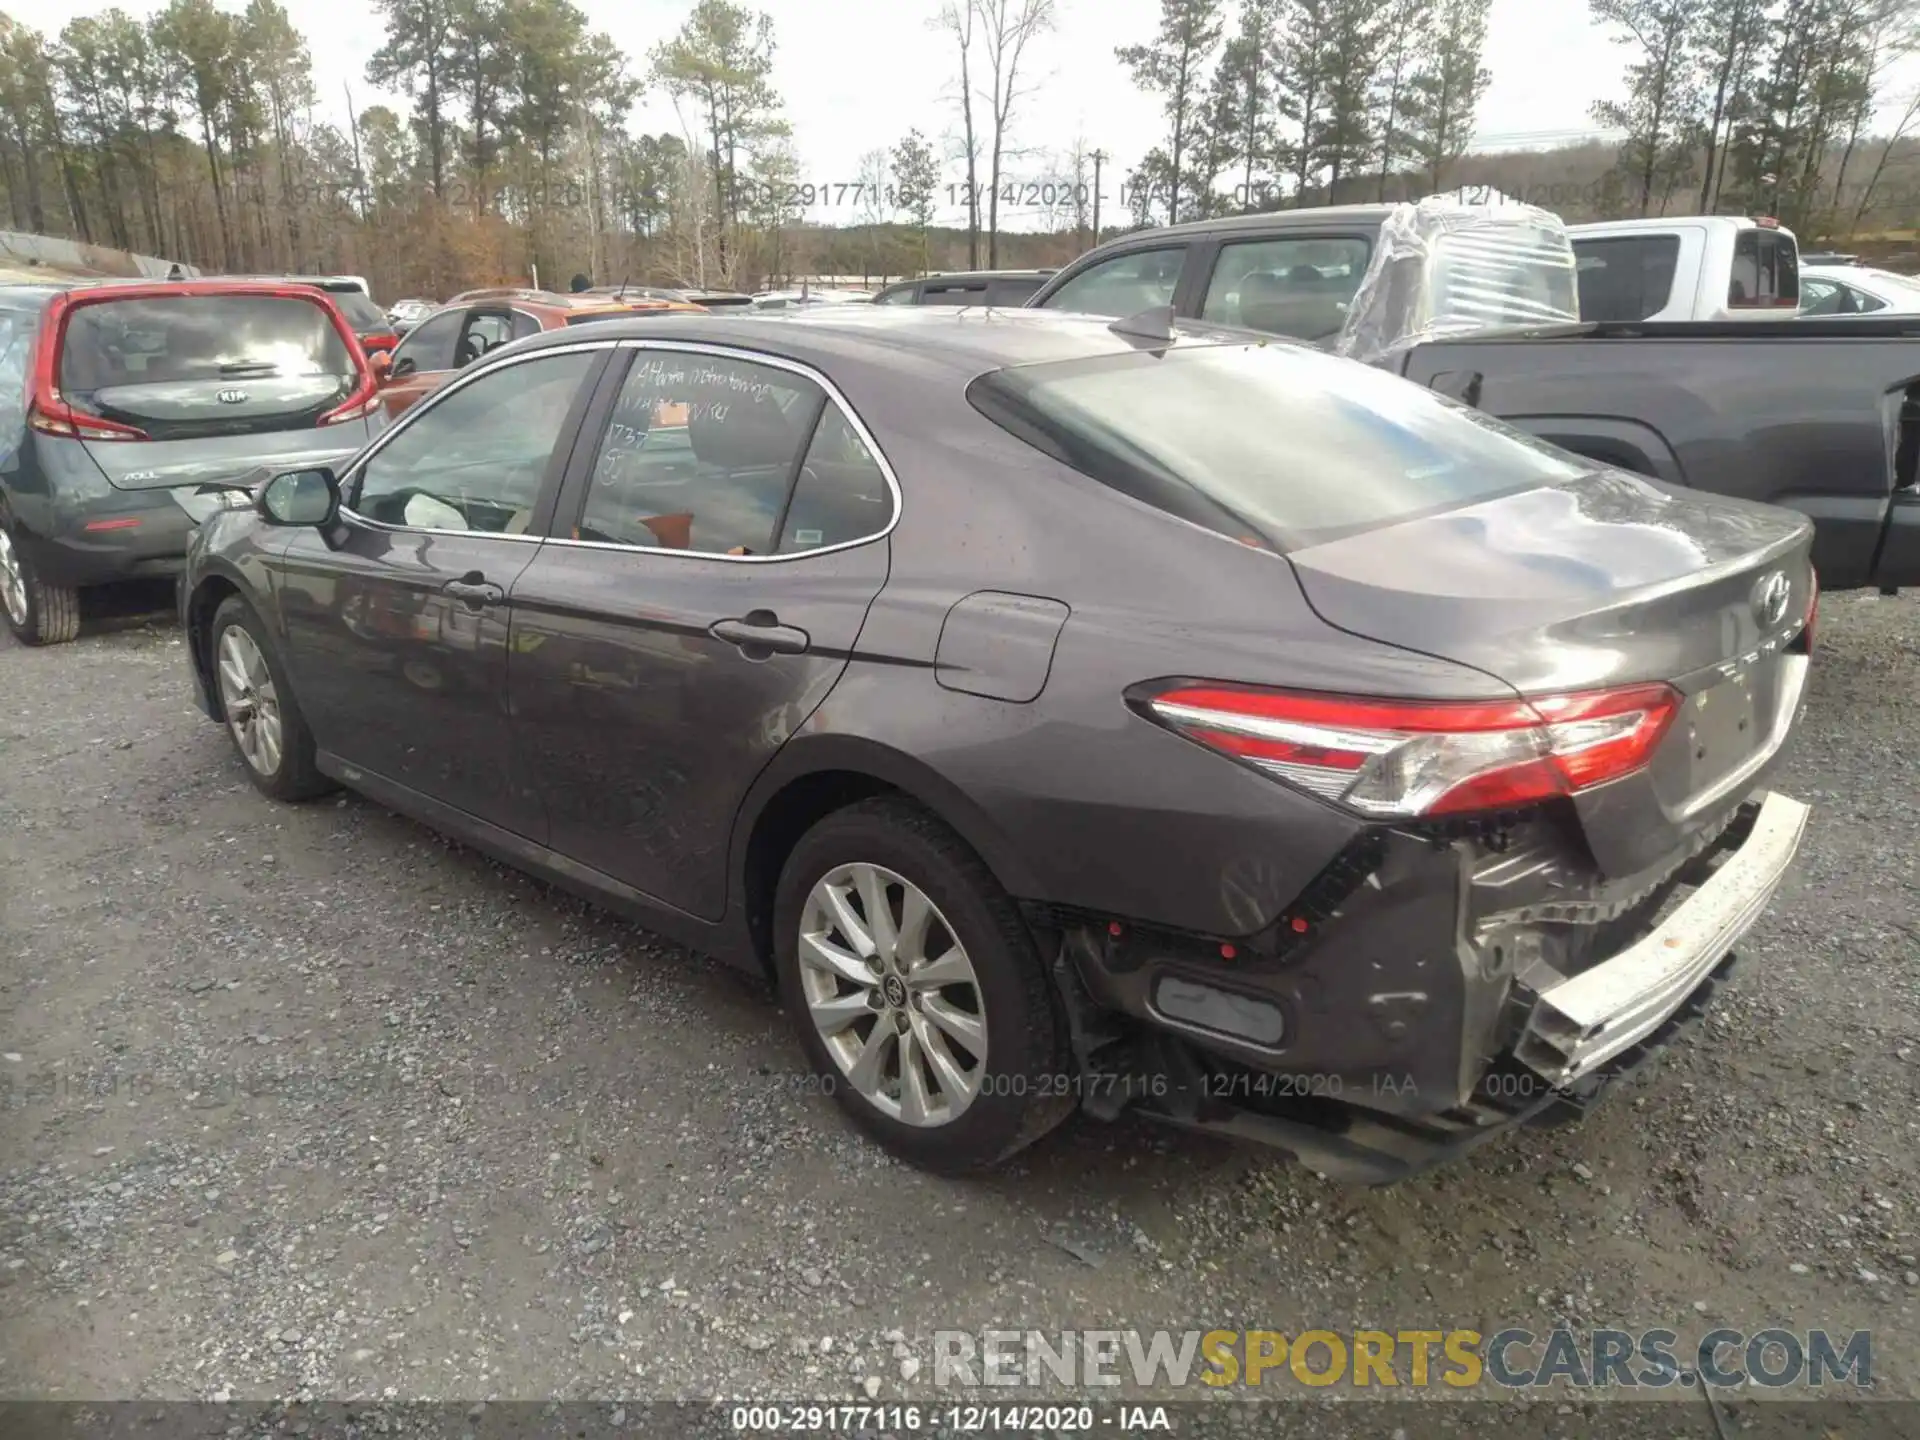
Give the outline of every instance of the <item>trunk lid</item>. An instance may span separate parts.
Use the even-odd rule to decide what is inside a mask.
[[[1581,795],[1575,800],[1597,860],[1611,873],[1631,872],[1653,863],[1725,818],[1778,750],[1798,711],[1807,659],[1788,648],[1805,626],[1815,584],[1810,558],[1812,524],[1795,512],[1668,489],[1622,472],[1607,471],[1403,521],[1290,553],[1309,603],[1326,622],[1354,634],[1475,667],[1530,697],[1664,681],[1685,699],[1646,772]]]

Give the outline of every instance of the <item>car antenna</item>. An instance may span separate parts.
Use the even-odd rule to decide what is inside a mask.
[[[624,293],[629,281],[629,277],[624,274],[615,298],[618,300],[624,299]]]
[[[1166,342],[1172,341],[1175,337],[1173,327],[1175,312],[1173,305],[1169,304],[1150,308],[1114,322],[1108,327],[1112,333]]]

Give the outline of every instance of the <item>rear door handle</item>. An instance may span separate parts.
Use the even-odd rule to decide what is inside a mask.
[[[810,638],[806,632],[797,628],[780,624],[773,612],[756,610],[744,617],[722,620],[713,624],[708,632],[715,637],[738,647],[751,658],[773,654],[801,654],[809,650]]]
[[[505,599],[505,590],[498,585],[486,582],[477,571],[457,580],[449,582],[442,587],[442,593],[460,600],[471,609],[479,609],[483,607],[502,603]]]

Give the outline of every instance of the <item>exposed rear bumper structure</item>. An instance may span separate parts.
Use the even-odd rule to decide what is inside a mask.
[[[1160,1017],[1151,1002],[1153,974],[1164,967],[1202,974],[1163,938],[1147,937],[1131,948],[1106,926],[1062,924],[1058,912],[1032,918],[1064,937],[1054,973],[1067,1004],[1074,1052],[1088,1078],[1087,1110],[1108,1119],[1125,1109],[1226,1138],[1270,1145],[1347,1184],[1391,1184],[1451,1161],[1515,1126],[1555,1125],[1581,1117],[1621,1078],[1647,1065],[1702,1017],[1735,966],[1734,950],[1779,888],[1797,852],[1810,815],[1809,806],[1780,794],[1760,793],[1744,802],[1708,848],[1685,863],[1647,903],[1657,905],[1616,951],[1560,950],[1580,965],[1556,968],[1544,958],[1500,980],[1503,1017],[1476,1058],[1438,1017],[1415,1011],[1398,1031],[1405,1049],[1338,1073],[1327,1062],[1367,1043],[1381,1016],[1332,985],[1368,947],[1342,944],[1316,985],[1300,986],[1301,964],[1284,955],[1218,968],[1222,982],[1267,995],[1287,1013],[1289,1040],[1265,1066],[1236,1059],[1233,1047]],[[1407,909],[1423,930],[1433,930],[1438,917],[1409,903],[1443,867],[1382,892],[1395,914]],[[1447,1078],[1464,1066],[1480,1078],[1463,1094]],[[1343,901],[1350,924],[1362,918],[1363,899]],[[1368,873],[1397,862],[1377,856]],[[1430,967],[1436,993],[1446,977]],[[1611,918],[1635,925],[1631,910]]]
[[[1644,938],[1588,970],[1543,989],[1534,1004],[1516,1051],[1517,1059],[1557,1088],[1570,1085],[1588,1076],[1659,1028],[1707,977],[1757,919],[1781,883],[1799,847],[1810,812],[1807,805],[1776,793],[1765,796],[1746,842]]]

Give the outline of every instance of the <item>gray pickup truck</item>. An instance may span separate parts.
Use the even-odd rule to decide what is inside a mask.
[[[1920,586],[1920,319],[1789,319],[1797,301],[1797,254],[1791,234],[1756,225],[1731,263],[1729,298],[1761,312],[1712,322],[1621,321],[1553,325],[1421,341],[1376,360],[1419,384],[1432,387],[1575,453],[1686,487],[1797,508],[1816,521],[1815,562],[1825,589]],[[1185,319],[1333,344],[1366,273],[1391,205],[1273,212],[1139,232],[1103,244],[1056,273],[1028,304],[1124,317],[1166,304]],[[1673,279],[1673,264],[1650,235],[1643,253],[1608,238],[1604,275],[1613,314],[1624,291],[1640,286],[1657,312]],[[1583,293],[1592,281],[1584,239],[1572,236]]]

